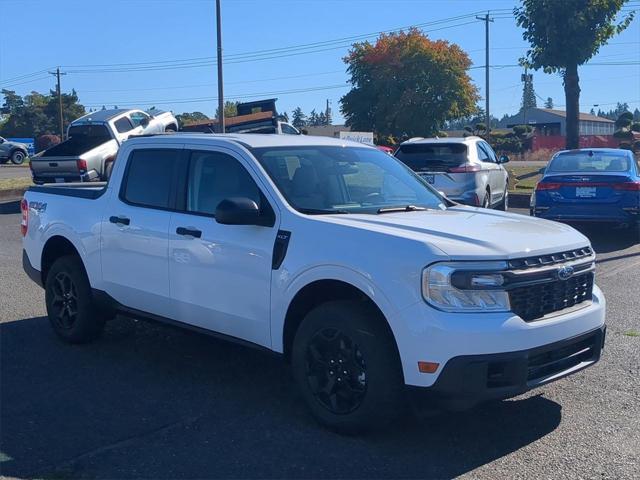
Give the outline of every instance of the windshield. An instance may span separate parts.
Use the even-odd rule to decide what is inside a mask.
[[[459,143],[439,143],[435,144],[415,143],[409,144],[401,145],[395,155],[399,159],[413,170],[419,172],[446,171],[451,168],[457,167],[466,162],[467,158],[467,145]]]
[[[383,213],[378,210],[390,207],[407,207],[439,209],[445,209],[444,200],[421,179],[394,158],[377,150],[366,148],[347,148],[335,146],[286,147],[260,148],[253,149],[253,153],[265,169],[282,194],[293,207],[304,213]]]
[[[547,169],[548,172],[624,172],[630,171],[630,162],[628,157],[623,152],[614,152],[608,151],[604,152],[594,151],[585,151],[583,152],[573,152],[561,153],[553,159]]]

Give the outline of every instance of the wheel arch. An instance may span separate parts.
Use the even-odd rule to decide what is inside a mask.
[[[291,349],[295,335],[306,314],[318,306],[324,303],[337,300],[351,300],[361,303],[362,307],[371,312],[373,321],[381,322],[392,340],[397,353],[398,348],[395,336],[382,308],[362,289],[344,280],[332,279],[318,279],[306,284],[296,292],[288,306],[285,316],[282,332],[282,344],[284,357],[286,361],[290,360]]]
[[[86,275],[86,268],[78,250],[72,242],[64,236],[58,235],[52,235],[46,242],[43,248],[41,256],[41,276],[43,285],[45,285],[48,273],[51,267],[56,260],[64,256],[71,255],[77,256],[82,264]]]

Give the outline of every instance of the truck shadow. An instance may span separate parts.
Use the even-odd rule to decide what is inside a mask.
[[[20,213],[20,200],[10,201],[4,201],[0,200],[0,215]]]
[[[572,226],[588,237],[597,253],[607,253],[624,250],[637,244],[640,243],[639,234],[635,230],[624,228],[619,228],[614,226],[604,225],[594,225],[572,224]]]
[[[465,413],[443,414],[424,420],[408,420],[386,432],[360,437],[341,437],[317,426],[296,394],[287,366],[278,358],[191,332],[119,318],[110,323],[103,338],[93,345],[71,346],[60,343],[50,330],[46,318],[38,317],[0,324],[1,422],[0,474],[12,477],[77,478],[128,478],[329,477],[378,478],[455,477],[524,447],[553,431],[561,421],[561,406],[541,396],[490,404]]]

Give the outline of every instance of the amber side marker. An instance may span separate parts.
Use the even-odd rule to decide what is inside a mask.
[[[435,373],[439,367],[439,363],[418,361],[418,368],[421,373]]]

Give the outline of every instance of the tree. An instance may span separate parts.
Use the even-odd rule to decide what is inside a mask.
[[[521,111],[537,107],[537,103],[536,94],[534,89],[532,80],[532,76],[524,82],[522,99],[521,102]]]
[[[316,112],[313,108],[309,115],[307,123],[308,126],[319,126],[318,115]]]
[[[297,107],[293,110],[292,115],[292,125],[298,129],[302,128],[307,125],[306,124],[306,115],[305,115],[300,107]]]
[[[0,135],[11,137],[37,137],[48,134],[59,133],[59,106],[57,92],[51,91],[47,94],[32,92],[22,98],[13,91],[3,90],[4,99],[3,108],[7,113],[8,117],[0,129]],[[86,113],[84,106],[78,103],[78,95],[73,89],[72,93],[62,93],[62,101],[64,124],[65,130],[69,123]]]
[[[237,106],[239,102],[235,101],[230,101],[226,100],[224,104],[224,117],[227,118],[233,117],[237,116]],[[216,108],[216,112],[215,117],[216,119],[219,118],[219,108]]]
[[[186,112],[179,114],[175,116],[178,121],[180,127],[187,125],[207,121],[211,119],[202,112],[197,111],[195,112]]]
[[[433,41],[413,27],[408,31],[381,35],[374,44],[367,42],[354,44],[345,59],[351,79],[352,89],[341,98],[341,110],[348,126],[355,130],[374,131],[379,136],[421,136],[435,135],[447,120],[471,115],[476,109],[475,105],[479,98],[477,89],[466,72],[472,64],[467,54],[458,46],[442,40]]]
[[[287,112],[286,111],[278,115],[279,120],[285,122],[289,122],[289,116]]]
[[[620,20],[616,20],[618,13],[627,0],[522,0],[522,6],[514,9],[517,24],[524,29],[523,38],[531,43],[531,48],[527,53],[526,65],[537,70],[542,68],[546,72],[561,72],[565,91],[567,118],[567,131],[566,144],[567,148],[578,148],[578,128],[580,88],[579,84],[578,67],[592,58],[609,39],[626,28],[633,19],[633,13],[629,13]]]
[[[544,106],[548,109],[553,109],[554,107],[553,99],[550,97],[548,97],[545,102]]]

